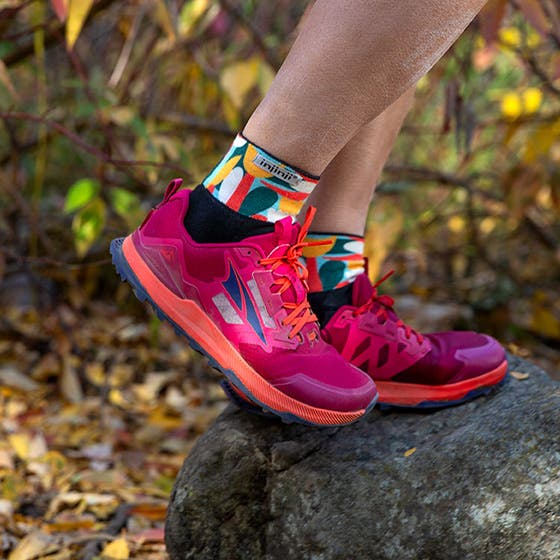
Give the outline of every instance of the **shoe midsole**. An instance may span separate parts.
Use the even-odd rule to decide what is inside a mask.
[[[314,424],[325,425],[338,425],[352,422],[365,414],[365,409],[350,411],[337,411],[315,407],[296,400],[278,390],[255,371],[244,359],[204,311],[192,300],[180,298],[165,286],[151,270],[137,251],[130,235],[124,241],[122,248],[125,259],[143,287],[160,310],[191,337],[205,353],[216,361],[220,370],[230,381],[251,398],[279,413],[287,412]],[[235,374],[235,378],[229,378],[228,369]]]
[[[375,381],[379,394],[379,404],[391,404],[405,406],[416,405],[425,401],[454,401],[463,397],[473,390],[492,386],[498,384],[505,376],[507,372],[507,361],[505,360],[498,367],[484,374],[474,378],[451,384],[432,386],[428,385],[386,381]]]

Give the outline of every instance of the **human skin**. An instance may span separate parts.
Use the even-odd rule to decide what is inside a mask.
[[[321,175],[331,161],[361,129],[396,101],[436,63],[472,20],[484,4],[484,0],[317,0],[302,24],[301,31],[266,95],[245,126],[244,135],[251,141],[288,163],[315,175]]]
[[[358,132],[342,149],[329,164],[321,176],[320,181],[308,200],[308,205],[315,206],[317,211],[312,226],[313,232],[344,233],[354,235],[364,235],[369,207],[383,168],[393,147],[403,122],[413,102],[415,87],[414,85],[377,117],[362,127]]]

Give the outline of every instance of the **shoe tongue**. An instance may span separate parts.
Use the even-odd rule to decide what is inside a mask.
[[[298,235],[301,229],[301,227],[298,223],[294,223],[291,217],[287,217],[282,219],[275,222],[275,232],[277,236],[278,242],[278,246],[286,244],[290,246],[296,242]]]
[[[372,292],[372,285],[366,273],[364,273],[356,277],[353,284],[352,299],[352,305],[358,307],[364,304],[371,298]]]
[[[277,246],[273,251],[271,256],[279,256],[285,254],[288,250],[290,246],[294,245],[297,241],[301,228],[300,224],[292,222],[292,218],[288,217],[280,220],[275,223],[275,229],[277,236]],[[292,280],[292,286],[283,293],[283,299],[290,302],[297,303],[301,302],[307,295],[307,291],[302,282],[297,275],[293,267],[288,264],[282,264],[275,271],[276,274],[286,276]]]
[[[372,297],[373,287],[366,272],[356,278],[353,285],[352,300],[353,306],[359,307],[367,302]],[[393,309],[383,305],[379,302],[375,302],[370,310],[375,311],[383,306],[389,318],[393,321],[398,321],[398,317]]]

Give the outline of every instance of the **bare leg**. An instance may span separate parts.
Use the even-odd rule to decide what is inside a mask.
[[[381,113],[432,67],[457,38],[484,4],[486,0],[318,0],[311,10],[294,45],[267,94],[245,127],[244,133],[252,141],[277,157],[310,173],[320,175],[334,157],[362,127]]]
[[[412,104],[415,89],[413,86],[374,120],[362,127],[359,131],[335,157],[324,171],[318,185],[308,200],[309,204],[316,207],[317,211],[313,224],[313,232],[336,232],[363,236],[370,203],[383,168],[390,153],[403,122]]]

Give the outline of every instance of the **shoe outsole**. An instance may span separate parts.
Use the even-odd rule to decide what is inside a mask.
[[[122,281],[129,283],[133,289],[135,295],[139,301],[149,303],[154,310],[159,320],[166,321],[173,327],[177,335],[185,337],[193,350],[209,359],[209,365],[226,377],[227,381],[253,402],[256,409],[261,408],[261,414],[279,417],[285,424],[297,423],[315,427],[327,427],[348,425],[360,419],[373,409],[377,401],[378,394],[364,410],[354,413],[357,417],[340,423],[315,423],[290,412],[278,411],[259,400],[244,385],[233,370],[224,367],[180,326],[160,308],[146,290],[129,264],[123,251],[123,246],[127,238],[117,238],[110,243],[110,252],[112,256],[112,262]],[[230,388],[231,393],[234,390]]]
[[[488,395],[494,392],[504,385],[510,379],[507,370],[504,376],[497,384],[477,388],[470,391],[460,398],[452,400],[446,400],[434,401],[426,400],[413,405],[383,403],[378,400],[377,405],[381,411],[423,411],[427,412],[460,405],[482,396]],[[240,408],[254,414],[270,417],[270,415],[251,402],[244,399],[224,380],[221,383],[222,388],[230,400]]]

